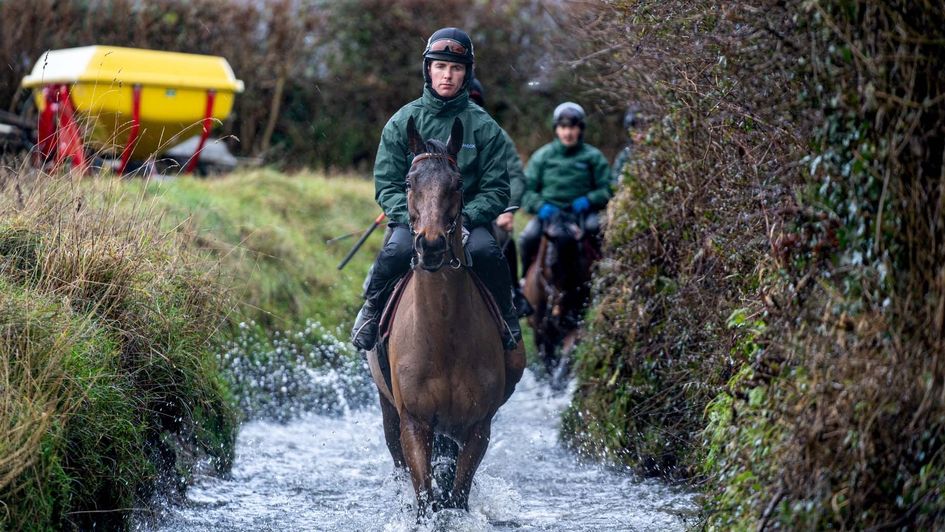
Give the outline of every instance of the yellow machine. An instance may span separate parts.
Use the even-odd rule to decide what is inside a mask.
[[[39,145],[42,152],[59,160],[68,158],[83,160],[83,141],[107,151],[121,149],[122,171],[130,158],[147,159],[188,138],[200,134],[202,139],[197,150],[198,155],[214,121],[226,119],[232,108],[235,94],[243,91],[243,83],[236,78],[227,61],[222,57],[107,46],[89,46],[77,48],[47,51],[40,57],[31,73],[22,82],[22,87],[34,89],[34,96],[39,112]]]

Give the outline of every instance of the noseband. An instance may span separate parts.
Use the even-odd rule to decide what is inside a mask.
[[[447,229],[446,234],[447,245],[451,256],[449,266],[454,269],[458,269],[462,267],[462,263],[455,254],[452,243],[452,237],[462,215],[464,200],[462,192],[462,176],[461,173],[458,185],[460,192],[461,205],[460,208]],[[411,163],[411,168],[419,162],[429,159],[444,159],[455,168],[458,173],[459,168],[455,158],[447,153],[434,153],[426,152],[418,155],[414,157]],[[418,265],[417,256],[419,252],[417,248],[417,234],[412,224],[408,220],[408,226],[410,233],[414,238],[414,255],[411,260],[411,267],[414,268]],[[408,179],[405,186],[410,189],[410,182]]]

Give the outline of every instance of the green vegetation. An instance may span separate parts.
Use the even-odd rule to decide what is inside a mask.
[[[716,2],[618,2],[600,25],[587,27],[592,51],[613,46],[584,65],[594,88],[643,102],[647,135],[610,209],[609,258],[602,265],[588,336],[578,360],[579,388],[565,422],[574,448],[638,466],[649,473],[699,480],[707,493],[704,526],[709,529],[940,529],[945,523],[943,440],[945,433],[944,311],[942,190],[945,108],[945,21],[940,2],[849,1],[744,2],[723,8]],[[626,43],[611,45],[614,34],[629,36]],[[623,76],[594,75],[620,68]]]
[[[0,529],[36,529],[122,525],[130,509],[141,507],[156,489],[181,490],[197,463],[208,463],[219,472],[229,469],[236,419],[227,390],[216,367],[212,336],[223,322],[227,301],[219,279],[192,255],[182,251],[181,242],[156,227],[152,213],[139,202],[133,215],[108,199],[120,193],[121,183],[104,180],[79,187],[65,178],[25,173],[4,176],[0,207],[0,437]]]
[[[223,179],[201,180],[185,177],[164,182],[130,183],[130,187],[161,212],[163,228],[180,233],[191,248],[205,254],[215,269],[225,273],[236,300],[241,304],[240,311],[231,321],[253,322],[269,332],[303,330],[308,320],[315,320],[331,331],[350,323],[361,304],[360,291],[362,283],[383,239],[384,225],[380,226],[350,263],[340,272],[336,267],[360,235],[329,244],[327,240],[340,235],[365,230],[380,212],[373,198],[373,182],[365,179],[319,177],[312,174],[287,175],[271,170],[238,172]]]
[[[575,11],[584,10],[580,4],[525,0],[402,0],[395,3],[385,0],[239,2],[231,0],[167,0],[144,2],[137,0],[60,0],[52,10],[48,2],[0,2],[0,35],[8,36],[0,52],[0,100],[3,109],[19,111],[29,107],[27,93],[16,89],[45,50],[101,44],[224,56],[246,88],[234,101],[234,113],[217,130],[236,154],[255,157],[282,168],[370,169],[383,124],[402,105],[421,96],[423,80],[418,59],[427,37],[437,28],[459,25],[470,33],[475,45],[477,75],[486,88],[488,108],[508,130],[525,154],[547,142],[549,118],[559,95],[573,93],[574,77],[559,63],[576,42],[563,27]],[[596,120],[595,143],[614,139],[618,122]]]
[[[245,416],[288,419],[305,410],[338,408],[333,392],[314,383],[306,370],[326,365],[341,370],[342,378],[356,380],[367,375],[359,366],[362,361],[347,344],[349,327],[361,303],[361,285],[382,243],[385,225],[381,225],[342,271],[336,267],[380,212],[373,198],[373,182],[353,177],[326,177],[308,173],[287,175],[270,169],[241,171],[221,179],[205,180],[184,177],[164,182],[129,182],[127,198],[141,198],[159,213],[163,229],[179,234],[191,252],[200,255],[213,270],[221,272],[236,305],[220,335],[221,366],[239,409]],[[327,240],[350,233],[355,235],[330,244]],[[370,389],[352,382],[351,390]]]
[[[366,228],[377,214],[368,180],[292,175],[259,169],[212,181],[183,178],[165,182],[94,180],[75,184],[66,179],[24,172],[6,179],[0,211],[0,404],[0,528],[123,526],[131,508],[143,508],[156,489],[165,495],[181,494],[198,463],[210,463],[219,473],[229,469],[237,414],[287,418],[299,407],[330,407],[334,395],[310,382],[303,368],[327,363],[337,367],[361,363],[338,343],[360,303],[360,285],[383,239],[381,227],[344,271],[335,268],[357,237],[326,245],[326,239]],[[364,372],[349,371],[353,380]]]

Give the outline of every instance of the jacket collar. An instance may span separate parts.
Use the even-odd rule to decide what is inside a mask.
[[[583,146],[583,141],[579,140],[576,144],[570,147],[566,147],[556,136],[553,141],[554,149],[555,153],[566,155],[566,156],[573,155],[580,151]]]
[[[436,116],[455,116],[468,107],[468,93],[466,89],[462,89],[457,95],[452,98],[447,100],[442,98],[434,92],[432,88],[425,84],[421,100],[423,107]]]

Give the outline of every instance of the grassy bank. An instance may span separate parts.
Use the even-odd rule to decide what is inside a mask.
[[[330,238],[366,229],[380,211],[373,199],[373,182],[355,177],[327,177],[310,173],[285,174],[267,169],[238,172],[220,179],[206,180],[184,177],[168,181],[129,183],[132,196],[153,204],[164,230],[179,234],[191,252],[201,256],[227,279],[227,286],[238,303],[220,336],[224,344],[220,350],[223,375],[233,390],[236,405],[247,418],[289,419],[304,411],[337,411],[344,401],[362,402],[366,373],[359,367],[361,360],[347,343],[349,327],[361,303],[361,284],[382,242],[384,227],[379,227],[343,271],[336,267],[361,234],[328,244]],[[309,371],[329,367],[335,369],[352,396],[340,399],[333,388],[312,379]]]
[[[223,322],[228,299],[219,278],[174,235],[161,230],[147,205],[135,202],[134,214],[112,199],[124,193],[120,182],[83,183],[27,172],[4,175],[0,197],[0,356],[0,529],[87,528],[93,526],[120,527],[132,509],[144,507],[154,492],[179,493],[199,462],[221,471],[229,469],[236,420],[225,385],[219,375],[212,338]]]
[[[351,322],[360,304],[361,284],[380,246],[384,227],[380,227],[344,270],[337,271],[337,265],[357,239],[357,235],[330,245],[325,241],[342,234],[366,229],[380,211],[373,199],[373,184],[370,180],[354,178],[328,178],[306,173],[287,175],[271,170],[243,171],[221,179],[202,180],[185,177],[164,182],[134,183],[130,185],[162,213],[162,226],[183,235],[192,248],[206,255],[219,271],[226,272],[236,300],[240,303],[238,321],[251,321],[270,331],[304,329],[308,320],[315,320],[330,330]]]
[[[945,495],[942,491],[945,418],[943,241],[942,190],[945,108],[942,5],[932,2],[860,2],[744,2],[725,10],[716,2],[621,2],[600,27],[587,28],[601,50],[614,34],[628,35],[626,44],[584,66],[624,76],[590,77],[600,88],[643,100],[649,133],[610,208],[609,257],[602,265],[589,330],[578,361],[579,389],[565,421],[571,445],[586,452],[635,465],[650,473],[700,480],[707,494],[705,524],[709,529],[940,529],[945,523]]]
[[[0,381],[3,390],[0,426],[0,529],[122,526],[134,508],[146,512],[151,495],[181,494],[198,464],[208,464],[219,473],[229,469],[237,416],[291,417],[301,410],[341,408],[333,383],[314,382],[306,369],[327,364],[340,370],[338,379],[357,379],[364,372],[346,367],[360,362],[339,340],[360,304],[360,285],[383,237],[380,229],[343,272],[335,268],[357,237],[331,245],[326,239],[367,227],[376,215],[372,184],[368,180],[282,174],[261,169],[214,180],[176,179],[164,182],[85,180],[79,182],[26,172],[6,175],[0,205]],[[367,389],[359,383],[341,383],[347,390]]]

